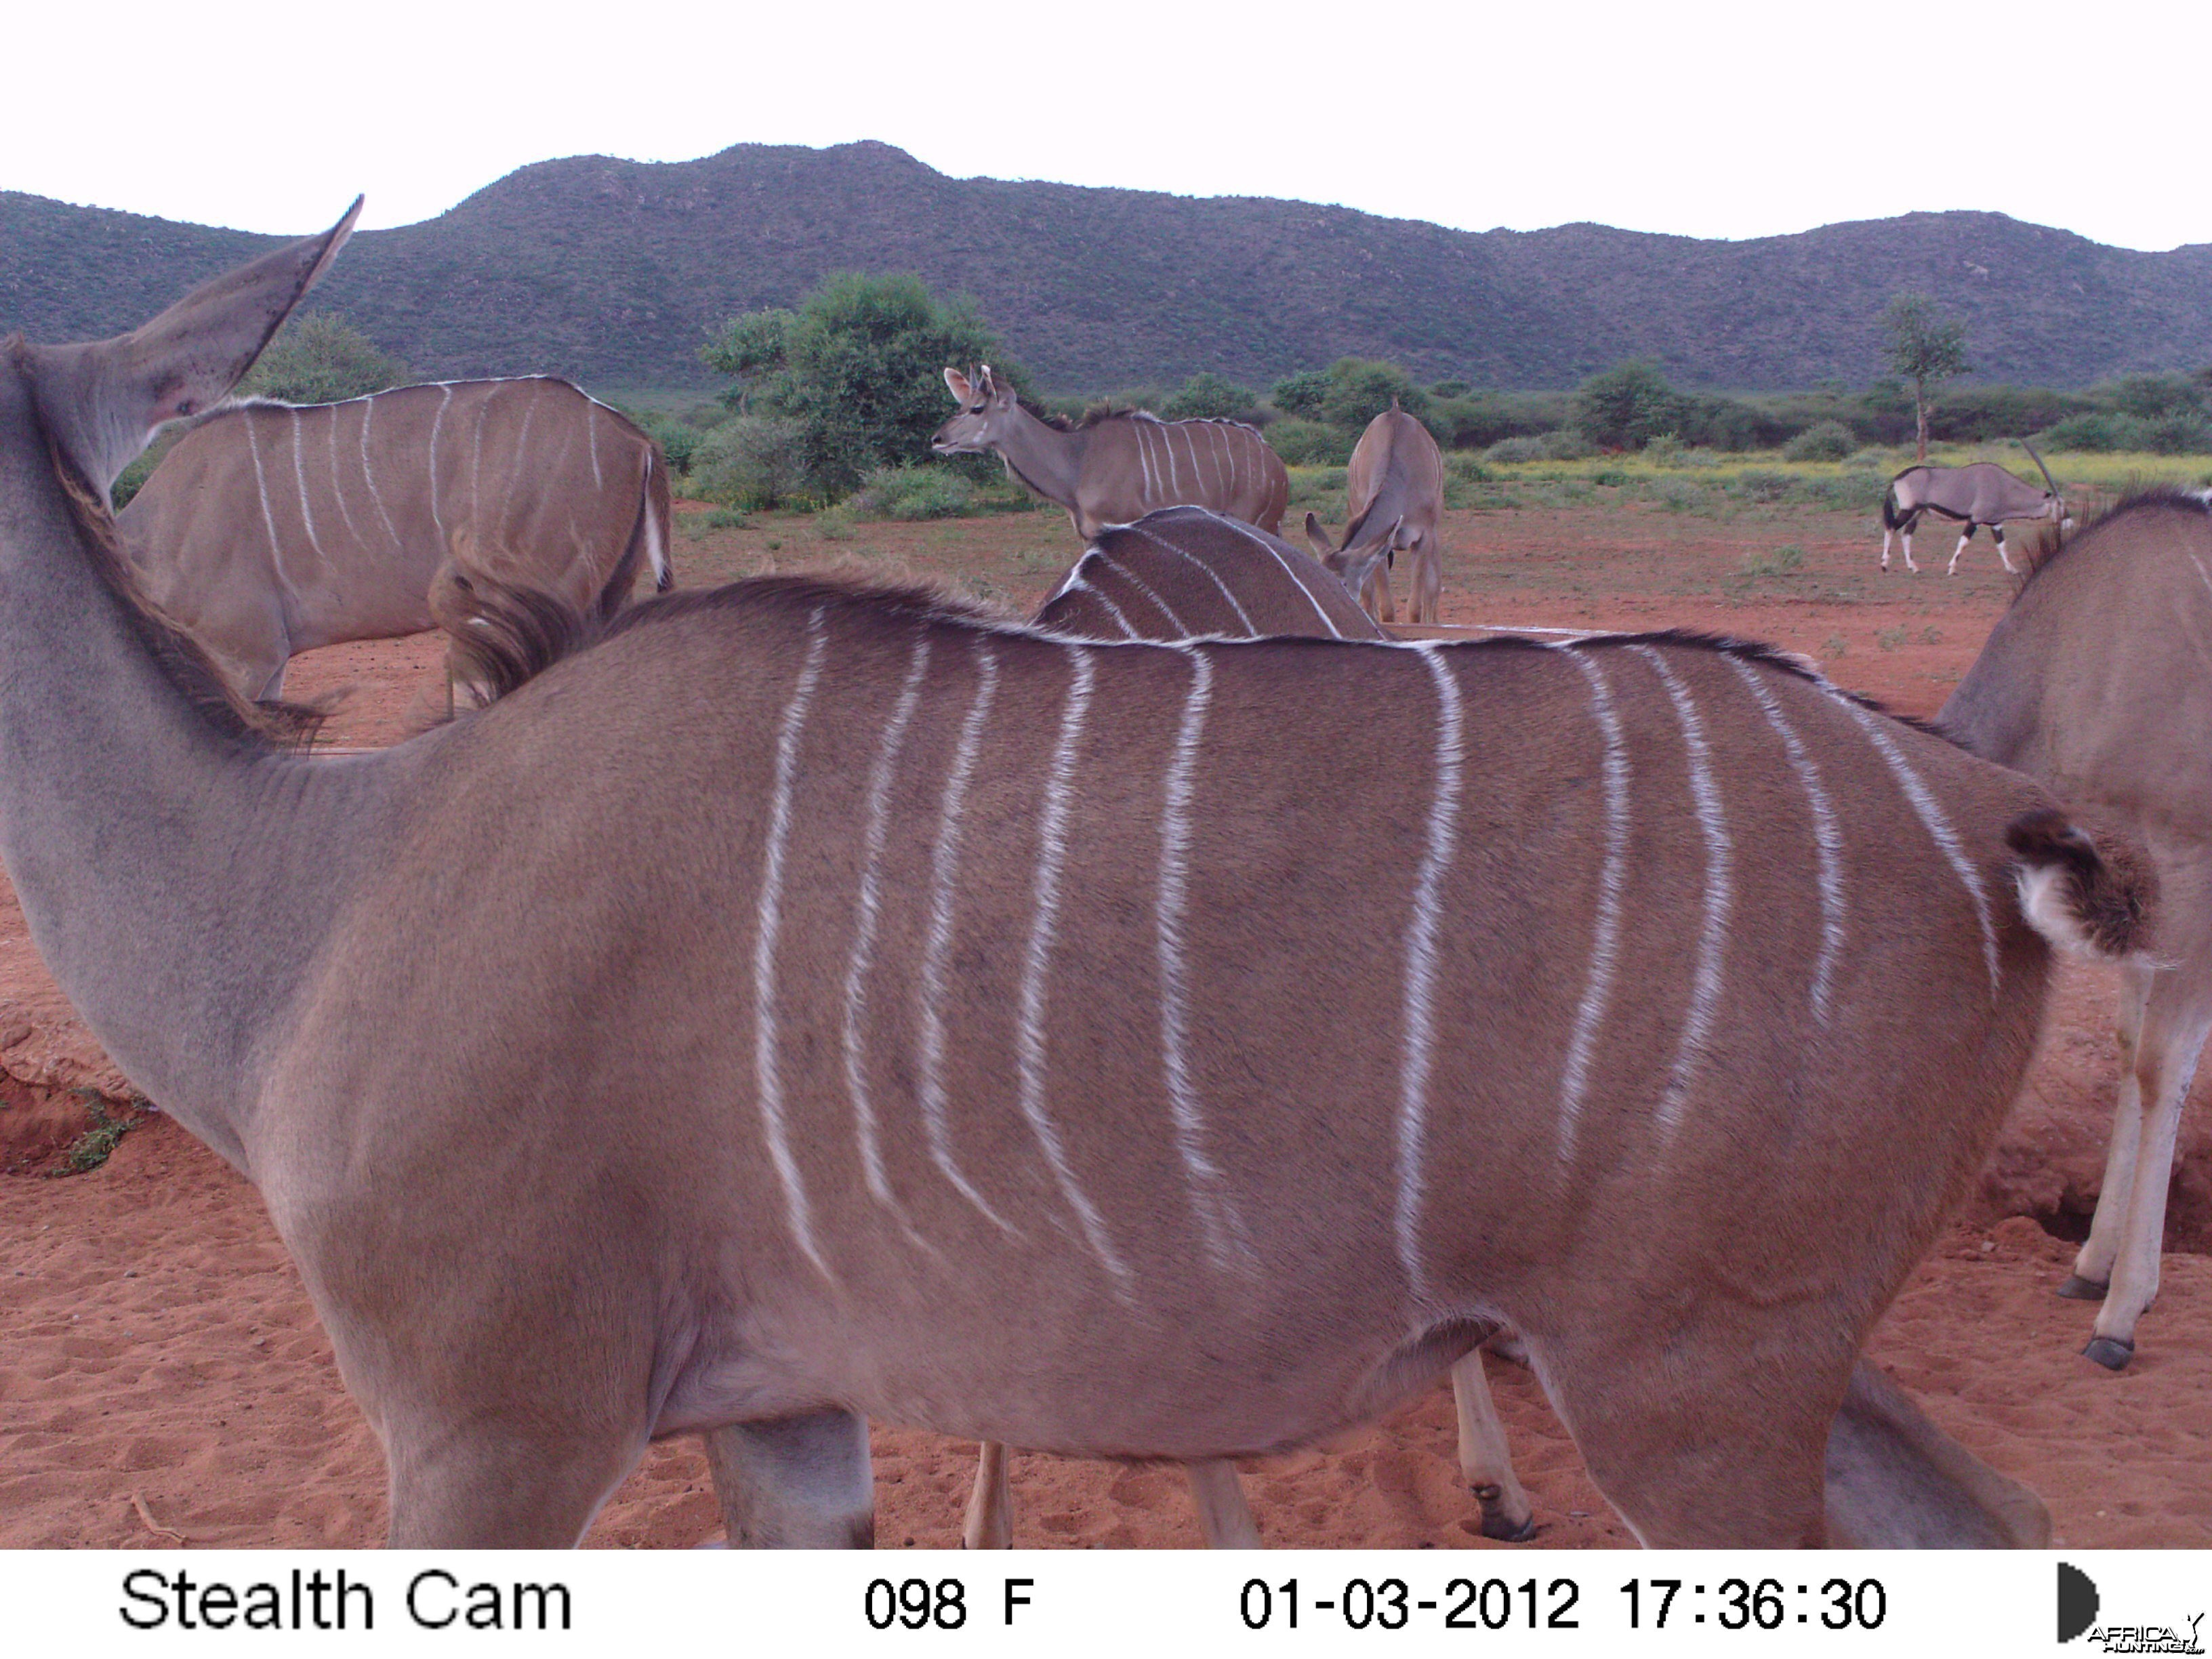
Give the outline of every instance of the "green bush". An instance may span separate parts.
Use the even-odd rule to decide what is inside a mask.
[[[1574,428],[1564,428],[1542,434],[1537,441],[1543,459],[1553,461],[1568,461],[1586,459],[1595,454],[1598,449],[1583,432]]]
[[[1276,420],[1266,428],[1266,440],[1287,466],[1322,465],[1341,466],[1347,463],[1357,438],[1331,425],[1304,418],[1289,417]]]
[[[1841,461],[1856,448],[1856,440],[1851,430],[1839,422],[1831,420],[1815,423],[1789,441],[1783,449],[1786,459],[1792,461]]]
[[[1161,400],[1156,410],[1164,419],[1221,418],[1250,420],[1255,416],[1258,399],[1253,392],[1212,372],[1200,372],[1191,376],[1183,386]]]
[[[241,396],[261,396],[295,404],[343,401],[396,386],[410,378],[405,364],[382,350],[336,313],[307,313],[295,315],[273,337],[237,390]]]
[[[1517,435],[1497,441],[1482,452],[1482,460],[1493,465],[1514,465],[1547,459],[1543,438],[1534,435]]]
[[[979,511],[980,491],[971,481],[943,466],[926,464],[880,468],[869,474],[851,502],[863,517],[907,521],[968,516]]]
[[[1747,468],[1738,474],[1735,482],[1736,493],[1744,499],[1764,503],[1777,503],[1787,501],[1796,492],[1798,480],[1790,473]]]
[[[1572,397],[1573,425],[1590,443],[1608,449],[1637,449],[1662,432],[1681,433],[1689,410],[1686,400],[1669,386],[1656,365],[1645,361],[1631,361],[1584,380]]]
[[[1845,471],[1833,477],[1803,480],[1800,487],[1817,502],[1832,510],[1869,513],[1878,511],[1888,489],[1889,478],[1887,473],[1852,469]]]
[[[1283,415],[1312,420],[1319,417],[1329,389],[1329,377],[1326,371],[1305,369],[1277,382],[1270,392],[1270,400]]]
[[[723,505],[757,511],[820,497],[811,478],[809,433],[799,422],[773,416],[746,414],[703,434],[692,457],[692,476],[702,497]]]

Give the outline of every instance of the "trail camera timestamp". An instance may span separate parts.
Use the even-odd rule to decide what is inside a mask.
[[[1771,1631],[1790,1626],[1870,1631],[1881,1627],[1887,1615],[1887,1591],[1881,1580],[1832,1578],[1817,1584],[1763,1578],[1754,1581],[1735,1577],[1709,1583],[1662,1578],[1632,1579],[1620,1586],[1631,1629],[1662,1629],[1688,1626]]]

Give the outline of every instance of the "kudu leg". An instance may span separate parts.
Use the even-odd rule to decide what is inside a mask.
[[[869,1548],[873,1543],[873,1489],[866,1420],[854,1413],[830,1409],[769,1422],[731,1425],[705,1437],[709,1463],[732,1548]]]
[[[969,1549],[1002,1549],[1012,1547],[1008,1448],[1000,1443],[985,1442],[980,1446],[978,1468],[963,1522],[963,1547]]]
[[[1388,561],[1377,560],[1370,570],[1363,601],[1370,615],[1380,623],[1395,623],[1395,614]]]
[[[1410,581],[1409,610],[1412,621],[1418,624],[1437,624],[1440,617],[1441,563],[1439,556],[1432,542],[1425,538],[1411,551],[1409,560]]]
[[[1234,1463],[1227,1460],[1201,1460],[1184,1466],[1207,1546],[1216,1549],[1261,1547],[1261,1540]]]
[[[1482,1534],[1507,1541],[1524,1541],[1534,1535],[1533,1507],[1513,1468],[1509,1448],[1487,1383],[1482,1350],[1478,1346],[1452,1368],[1451,1377],[1457,1420],[1459,1462],[1464,1482],[1480,1504]]]
[[[2088,1236],[2076,1255],[2070,1275],[2057,1293],[2070,1299],[2101,1301],[2107,1291],[2132,1188],[2142,1125],[2141,1088],[2136,1076],[2142,1028],[2152,970],[2131,966],[2124,969],[2115,1022],[2119,1060],[2118,1093],[2106,1167]]]
[[[2110,1282],[2084,1354],[2110,1369],[2122,1369],[2134,1355],[2136,1323],[2157,1296],[2164,1221],[2179,1117],[2212,1025],[2212,1006],[2206,1006],[2201,991],[2184,989],[2184,975],[2169,969],[2154,981],[2139,1043],[2136,1073],[2141,1124]]]

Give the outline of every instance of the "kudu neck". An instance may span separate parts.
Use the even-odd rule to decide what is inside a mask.
[[[1073,508],[1084,453],[1091,434],[1084,428],[1065,433],[1048,425],[1017,404],[1007,430],[996,445],[1003,461],[1018,479],[1037,493],[1062,506]]]
[[[287,1000],[331,910],[311,896],[343,881],[346,862],[313,822],[314,769],[217,730],[150,651],[143,623],[104,577],[52,465],[21,374],[0,365],[0,854],[44,963],[131,1081],[234,1162],[243,1166],[253,1048]]]

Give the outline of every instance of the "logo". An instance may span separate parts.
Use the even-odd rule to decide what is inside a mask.
[[[2061,1644],[2079,1639],[2108,1655],[2204,1655],[2200,1627],[2206,1615],[2202,1611],[2189,1617],[2185,1630],[2178,1626],[2150,1624],[2097,1624],[2102,1604],[2096,1583],[2081,1569],[2063,1561],[2057,1564],[2057,1638]]]

